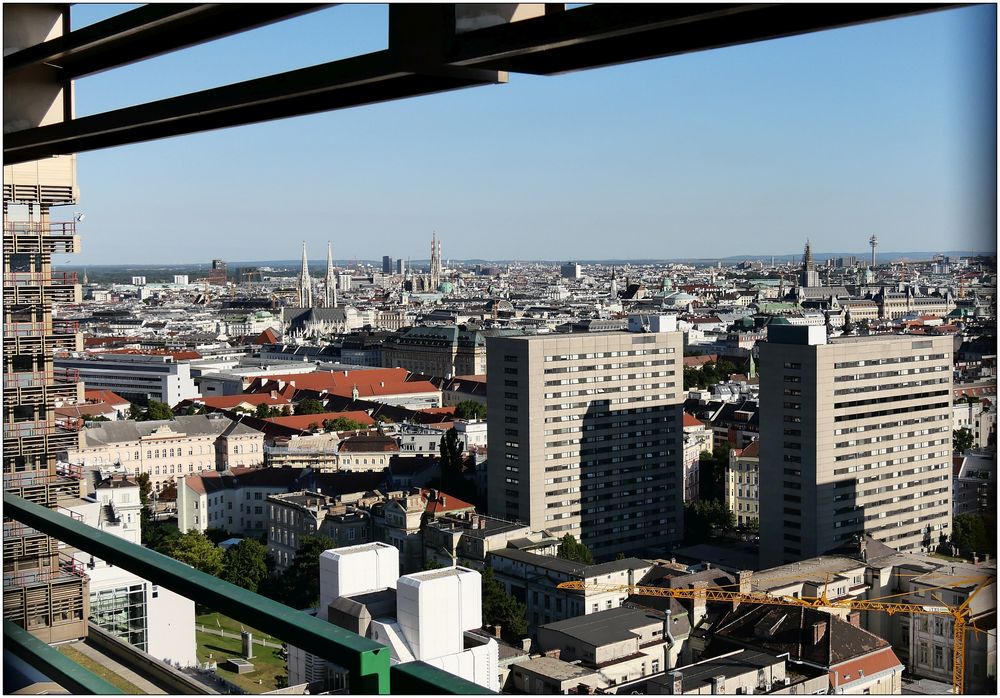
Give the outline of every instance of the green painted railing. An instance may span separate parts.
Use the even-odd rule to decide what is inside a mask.
[[[50,678],[73,694],[122,694],[121,690],[89,671],[10,621],[3,621],[4,648]]]
[[[390,648],[325,621],[199,571],[174,559],[137,545],[4,491],[4,515],[177,593],[334,663],[350,671],[350,692],[367,694],[416,693],[484,694],[491,692],[478,685],[421,662],[390,667]],[[395,678],[399,685],[391,686],[391,677]]]

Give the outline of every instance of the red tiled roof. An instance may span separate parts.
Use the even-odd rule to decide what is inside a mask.
[[[738,453],[738,457],[755,458],[759,458],[759,440],[754,440]]]
[[[704,423],[688,412],[683,412],[683,427],[705,427]]]
[[[885,648],[831,667],[829,674],[831,686],[835,688],[896,668],[902,670],[902,664],[891,648]]]
[[[429,392],[438,392],[438,388],[429,381],[407,381],[408,370],[400,368],[385,368],[350,371],[320,371],[304,374],[275,374],[262,377],[254,381],[254,385],[267,389],[266,381],[281,381],[299,390],[325,391],[330,394],[351,398],[356,387],[360,399],[376,398],[380,396]]]
[[[445,407],[426,408],[418,411],[420,412],[430,414],[439,414],[454,415],[456,410],[455,406],[449,406]]]
[[[427,504],[425,512],[433,516],[456,511],[462,511],[470,509],[474,510],[474,505],[465,502],[444,492],[438,491],[435,499],[430,498],[431,490],[427,489],[421,489],[421,495]]]
[[[273,344],[278,342],[278,337],[272,328],[267,328],[252,342],[255,344]]]
[[[265,420],[282,426],[304,430],[309,429],[313,423],[321,427],[325,420],[334,420],[342,417],[366,425],[373,425],[376,421],[363,411],[348,411],[346,412],[328,412],[306,415],[295,415],[269,418]]]
[[[356,452],[360,453],[369,452],[399,452],[399,446],[393,438],[379,434],[364,434],[344,438],[338,446],[338,452]]]
[[[98,403],[102,402],[112,405],[130,405],[129,401],[109,390],[84,390],[85,401]]]
[[[91,417],[101,415],[109,415],[117,413],[115,409],[112,405],[103,402],[99,403],[90,403],[60,407],[54,410],[57,415],[69,417]]]
[[[683,363],[685,367],[700,367],[709,362],[716,362],[719,357],[715,354],[707,354],[709,355],[704,355],[683,357]]]
[[[283,397],[273,397],[269,394],[264,393],[260,394],[245,394],[224,396],[204,397],[194,398],[192,402],[219,409],[230,409],[240,405],[246,404],[257,406],[262,404],[270,406],[291,404],[289,400]]]

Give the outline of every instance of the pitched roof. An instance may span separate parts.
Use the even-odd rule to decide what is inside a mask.
[[[338,446],[338,452],[399,452],[399,446],[393,438],[380,434],[362,434],[348,437],[342,440]]]
[[[754,439],[751,443],[737,453],[737,457],[748,458],[759,458],[759,439]]]
[[[89,402],[106,403],[117,406],[126,406],[130,404],[129,401],[123,398],[110,390],[103,390],[93,389],[84,391],[85,400]]]
[[[347,412],[327,412],[305,415],[295,415],[267,418],[265,421],[284,426],[307,431],[314,424],[321,428],[324,421],[342,418],[348,419],[364,425],[374,425],[376,421],[363,411],[349,411]]]
[[[705,427],[706,425],[691,414],[685,411],[683,414],[683,427]]]
[[[278,336],[272,328],[267,328],[263,332],[262,331],[252,343],[261,345],[278,343]]]
[[[432,490],[424,488],[420,492],[422,497],[426,503],[426,507],[425,512],[433,516],[455,511],[474,510],[474,505],[468,503],[444,492],[436,491],[436,497],[431,498]]]
[[[263,393],[261,394],[243,394],[193,398],[191,402],[221,409],[230,409],[245,404],[256,406],[261,405],[267,405],[271,406],[291,404],[289,400],[283,397]]]

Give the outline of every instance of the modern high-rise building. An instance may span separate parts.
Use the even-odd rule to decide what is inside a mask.
[[[54,368],[53,357],[55,350],[83,351],[83,342],[76,323],[57,319],[57,303],[81,303],[81,289],[74,274],[52,271],[53,254],[71,254],[80,251],[75,222],[52,222],[50,207],[76,204],[75,157],[56,157],[45,161],[5,167],[3,191],[3,482],[4,490],[46,507],[55,508],[80,496],[80,480],[56,472],[57,454],[80,446],[79,424],[74,420],[56,419],[56,400],[82,402],[83,390],[76,371]],[[3,616],[50,644],[87,636],[88,582],[82,568],[59,551],[57,541],[11,519],[3,523]]]
[[[226,286],[228,279],[228,271],[226,261],[219,259],[213,259],[211,263],[211,268],[206,279],[210,285]]]
[[[392,274],[394,271],[395,260],[390,256],[386,255],[382,259],[382,272],[385,274]]]
[[[952,338],[896,335],[828,338],[824,326],[771,325],[760,353],[760,483],[761,567],[768,567],[819,555],[865,533],[902,552],[932,549],[951,528],[951,472]]]
[[[568,262],[560,266],[560,277],[566,279],[577,279],[581,278],[581,266],[575,262]]]
[[[601,559],[623,553],[667,548],[681,540],[683,523],[682,474],[682,333],[676,330],[676,318],[669,316],[634,316],[629,319],[629,331],[489,338],[487,342],[488,405],[488,503],[490,515],[526,523],[533,529],[573,535]]]

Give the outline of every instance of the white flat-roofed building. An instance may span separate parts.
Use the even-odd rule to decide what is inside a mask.
[[[191,375],[191,365],[185,361],[177,361],[170,355],[119,354],[110,353],[94,355],[86,358],[60,358],[55,360],[55,367],[63,369],[77,371],[87,390],[109,390],[132,402],[144,404],[154,400],[173,406],[186,399],[197,398],[199,394]]]

